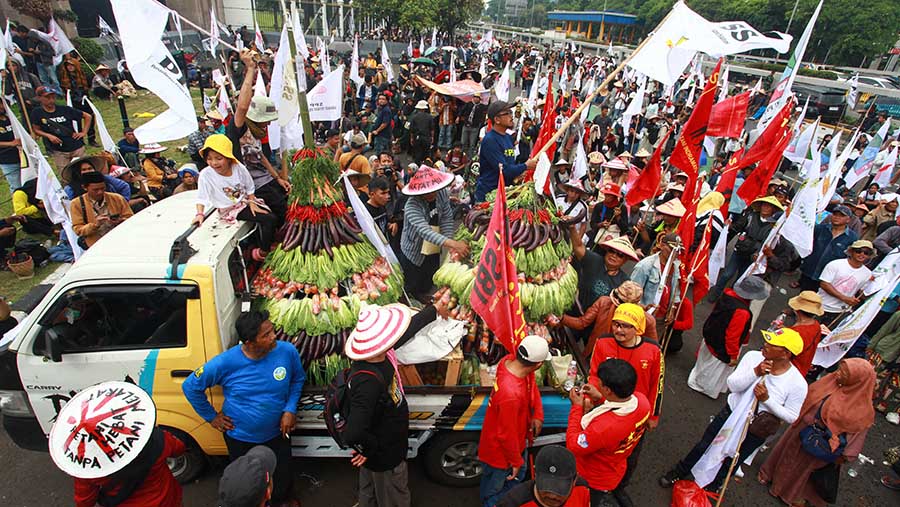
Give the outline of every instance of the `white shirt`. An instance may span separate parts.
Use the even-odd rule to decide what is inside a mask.
[[[797,418],[807,394],[808,385],[804,377],[792,364],[787,371],[779,375],[765,375],[763,379],[769,396],[766,401],[759,404],[759,411],[769,412],[788,424],[792,424]],[[756,376],[754,369],[764,358],[761,351],[749,351],[742,357],[735,370],[727,379],[727,383],[730,393],[728,397],[728,405],[734,410],[740,395],[747,390],[754,388],[760,377]]]
[[[819,277],[820,281],[829,283],[840,293],[846,296],[854,296],[859,289],[871,278],[871,271],[864,265],[858,268],[853,268],[845,258],[832,261],[826,265]],[[818,293],[822,300],[822,307],[825,312],[836,313],[849,309],[848,305],[820,288]]]
[[[255,187],[251,175],[244,165],[236,162],[232,164],[232,174],[226,177],[221,175],[208,166],[201,171],[198,180],[198,188],[199,192],[197,203],[207,208],[212,207],[218,209],[230,207],[243,199],[248,195],[255,193]]]
[[[877,201],[883,199],[884,196],[885,195],[877,191],[873,194],[875,195],[869,193],[867,189],[858,194],[860,199]]]

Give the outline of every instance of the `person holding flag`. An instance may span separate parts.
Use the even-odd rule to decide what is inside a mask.
[[[502,171],[506,179],[511,181],[527,170],[533,170],[537,165],[537,158],[532,158],[524,163],[516,163],[514,141],[512,136],[508,134],[514,127],[514,123],[511,104],[501,101],[490,103],[487,110],[487,117],[491,124],[491,129],[482,140],[479,155],[480,173],[477,180],[473,203],[483,202],[487,193],[497,187],[500,172]]]

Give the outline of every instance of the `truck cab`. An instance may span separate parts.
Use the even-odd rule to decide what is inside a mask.
[[[195,210],[195,192],[185,192],[166,199],[136,214],[94,244],[48,292],[38,305],[0,345],[0,394],[4,429],[19,447],[47,451],[46,436],[63,405],[79,390],[102,381],[117,380],[136,383],[154,398],[158,412],[158,424],[184,439],[190,451],[170,464],[179,480],[189,482],[202,472],[209,456],[228,455],[222,435],[196,414],[181,392],[184,379],[210,359],[237,343],[233,324],[242,310],[249,307],[248,278],[241,241],[252,232],[252,223],[225,223],[214,213],[199,227],[188,227]],[[407,388],[410,417],[409,457],[425,453],[424,466],[434,479],[450,485],[470,485],[478,482],[477,442],[491,388],[479,386],[424,386]],[[299,405],[297,425],[291,437],[294,456],[323,457],[349,456],[349,451],[339,449],[326,431],[322,416],[325,389],[321,386],[306,386]],[[562,441],[567,419],[569,402],[552,389],[543,394],[546,432],[538,444]],[[208,396],[218,409],[223,401],[220,389],[211,389]]]

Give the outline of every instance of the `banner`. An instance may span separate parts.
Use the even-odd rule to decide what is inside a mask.
[[[879,312],[883,304],[893,291],[900,279],[900,274],[895,273],[884,287],[866,300],[863,304],[847,316],[819,343],[812,364],[826,368],[830,367],[837,363],[856,342]]]
[[[898,275],[898,262],[900,262],[900,246],[890,251],[873,270],[869,282],[864,286],[863,290],[864,296],[869,296],[883,289],[888,282]]]
[[[790,35],[775,32],[777,37],[766,37],[744,21],[729,21],[718,23],[710,22],[679,1],[673,7],[666,19],[647,40],[629,62],[628,66],[668,86],[674,84],[697,52],[702,52],[716,58],[757,49],[774,49],[780,53],[787,53],[792,39]]]
[[[757,401],[754,394],[754,387],[760,382],[764,382],[764,377],[753,381],[753,385],[739,394],[732,412],[703,454],[692,468],[691,473],[697,485],[703,488],[713,482],[725,459],[729,457],[736,457],[744,438],[744,428],[749,424],[749,420],[757,407]]]
[[[307,96],[309,111],[310,121],[334,121],[341,118],[343,101],[343,75],[344,65],[339,65],[336,69],[328,74],[317,84],[311,89]]]
[[[100,38],[109,38],[114,41],[118,41],[118,37],[116,33],[112,28],[102,17],[98,15],[98,27],[100,34]]]
[[[516,268],[513,257],[513,251],[509,244],[509,223],[507,219],[507,211],[504,178],[500,170],[498,188],[491,219],[486,232],[486,243],[476,269],[475,280],[470,299],[470,307],[483,319],[485,324],[494,334],[497,340],[510,352],[514,352],[518,344],[525,335],[525,325],[520,297]]]
[[[421,77],[422,76],[416,76],[420,83],[430,89],[440,94],[456,98],[465,102],[471,102],[473,96],[478,94],[483,97],[489,92],[483,88],[483,84],[468,79],[462,80],[458,80],[453,83],[448,83],[438,84]]]
[[[125,59],[135,82],[158,96],[170,108],[135,130],[135,134],[141,144],[174,140],[184,138],[198,129],[193,102],[189,91],[185,84],[185,77],[162,40],[170,11],[160,3],[138,0],[117,0],[111,4],[120,32]]]
[[[722,100],[714,105],[711,110],[709,121],[706,133],[707,136],[716,137],[739,138],[744,128],[749,104],[750,92],[748,91]]]

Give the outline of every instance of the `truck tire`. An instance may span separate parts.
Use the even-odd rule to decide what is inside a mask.
[[[181,484],[187,484],[193,481],[199,477],[207,467],[209,461],[207,456],[191,437],[185,433],[176,429],[170,428],[163,428],[167,431],[184,442],[186,449],[184,453],[180,456],[167,459],[167,463],[175,479]]]
[[[480,462],[477,457],[479,434],[475,432],[445,432],[437,435],[427,443],[423,457],[426,474],[433,480],[441,484],[453,487],[471,487],[479,484],[482,471]]]

